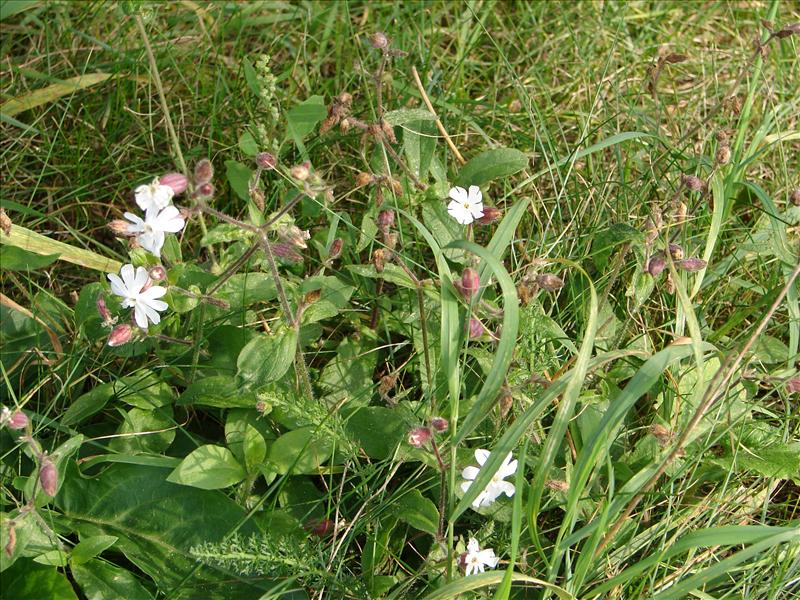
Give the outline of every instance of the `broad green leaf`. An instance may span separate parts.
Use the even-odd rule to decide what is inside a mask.
[[[80,396],[69,406],[61,419],[62,426],[71,427],[84,421],[104,409],[107,404],[115,395],[113,382],[98,385],[88,392]]]
[[[172,443],[176,434],[176,427],[172,415],[172,406],[166,406],[161,408],[146,410],[134,408],[127,412],[123,422],[115,434],[119,436],[112,439],[109,445],[110,449],[121,454],[137,454],[141,453],[158,454],[166,450]]]
[[[796,485],[800,485],[800,442],[785,444],[780,444],[763,448],[740,448],[735,456],[723,456],[712,461],[727,471],[742,472],[748,472],[770,478],[792,480]]]
[[[601,272],[604,270],[607,265],[609,257],[616,246],[629,242],[643,240],[643,235],[640,231],[625,223],[616,223],[605,229],[600,231],[594,235],[592,246],[592,258],[596,268]]]
[[[317,124],[327,117],[327,111],[323,97],[315,94],[303,102],[290,109],[287,114],[287,135],[300,147],[304,138],[313,131]]]
[[[405,435],[407,428],[403,420],[396,411],[383,407],[366,407],[360,409],[347,419],[345,429],[352,438],[359,443],[364,452],[372,458],[385,459],[390,458]]]
[[[66,575],[60,572],[54,567],[40,565],[28,559],[21,559],[17,561],[0,576],[0,597],[10,600],[78,600]]]
[[[399,126],[416,121],[435,121],[436,117],[426,109],[418,108],[414,108],[410,109],[400,109],[389,111],[384,115],[384,120],[392,126]]]
[[[530,158],[519,150],[508,148],[497,148],[488,150],[469,160],[460,170],[456,179],[457,185],[464,186],[476,185],[480,186],[492,180],[512,175],[526,168]]]
[[[244,132],[239,136],[238,145],[241,151],[247,156],[255,156],[259,151],[258,145],[252,134],[248,132]]]
[[[147,369],[142,369],[133,375],[120,378],[112,383],[112,388],[117,399],[135,407],[145,410],[162,407],[172,403],[175,398],[175,394],[171,387],[163,381],[153,372]]]
[[[167,477],[167,481],[206,490],[213,490],[228,487],[241,481],[246,475],[245,470],[228,449],[223,447],[209,444],[198,448],[188,455],[174,471]]]
[[[230,304],[232,309],[239,309],[251,306],[260,302],[265,302],[275,299],[277,295],[276,287],[272,278],[263,273],[252,272],[233,275],[214,295]]]
[[[439,513],[437,508],[433,501],[423,496],[419,490],[414,489],[409,492],[402,495],[394,504],[398,518],[402,521],[421,531],[434,535],[438,532]]]
[[[240,198],[247,201],[249,197],[249,183],[253,175],[253,171],[248,167],[234,160],[225,160],[226,175],[231,188],[236,194]]]
[[[279,325],[272,334],[260,334],[252,339],[242,350],[237,360],[238,374],[247,384],[261,385],[277,380],[284,376],[293,364],[297,348],[297,333],[295,329]]]
[[[72,565],[76,565],[85,563],[92,559],[110,547],[119,539],[117,536],[101,535],[84,537],[72,550],[70,561]]]
[[[8,100],[0,106],[0,112],[12,117],[22,112],[51,102],[60,98],[102,83],[114,75],[98,72],[71,78]]]
[[[209,229],[205,235],[201,238],[200,245],[204,247],[222,243],[228,243],[238,241],[246,240],[252,237],[252,233],[230,223],[221,223]]]
[[[0,5],[0,20],[4,20],[10,17],[40,5],[40,0],[4,0]]]
[[[72,564],[71,572],[75,580],[88,600],[152,600],[152,595],[147,591],[133,574],[127,570],[101,560],[92,559],[84,564]]]
[[[374,336],[367,331],[363,331],[360,341],[352,337],[344,339],[338,346],[336,355],[323,369],[319,384],[327,390],[325,402],[330,405],[346,398],[348,402],[354,402],[362,404],[368,404],[371,397],[373,385],[372,377],[377,361],[377,355],[374,349]]]
[[[63,567],[67,565],[69,561],[69,554],[66,550],[55,549],[46,552],[33,558],[33,561],[38,564],[56,567]]]
[[[30,271],[40,269],[48,266],[54,262],[59,258],[59,254],[47,255],[43,255],[34,253],[15,246],[7,245],[0,245],[0,264],[4,270],[13,271]]]
[[[265,439],[257,428],[250,424],[246,424],[245,428],[243,444],[244,461],[247,472],[252,473],[257,472],[259,467],[266,457],[267,447]]]
[[[319,431],[313,426],[308,426],[291,431],[278,438],[271,446],[269,452],[269,461],[280,474],[312,474],[317,472],[318,467],[329,459],[333,448],[333,439],[327,434]]]
[[[403,145],[409,168],[422,180],[427,178],[436,145],[436,128],[434,124],[428,121],[410,121],[403,131]]]
[[[402,268],[395,264],[389,263],[384,266],[384,270],[379,273],[373,264],[356,264],[346,265],[346,268],[351,272],[363,277],[367,277],[373,279],[381,278],[393,284],[410,289],[416,289],[416,285]]]
[[[252,409],[239,408],[228,411],[225,426],[225,439],[227,446],[240,462],[247,464],[246,452],[251,453],[251,462],[253,453],[261,454],[260,449],[252,445],[259,446],[263,443],[264,453],[256,462],[263,462],[266,452],[266,444],[264,440],[272,440],[277,436],[271,431],[269,421],[260,416],[269,412],[271,407],[267,407],[261,414]],[[254,431],[262,439],[248,442],[248,438],[254,435]],[[248,467],[248,473],[255,470]]]
[[[237,407],[248,408],[254,408],[256,404],[256,398],[253,392],[242,388],[241,383],[234,377],[227,374],[201,378],[189,385],[177,401],[177,405],[200,405],[221,408],[233,408]]]

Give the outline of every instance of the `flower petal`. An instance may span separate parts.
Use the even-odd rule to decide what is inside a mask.
[[[127,291],[133,288],[135,277],[135,270],[132,264],[126,264],[121,267],[120,272],[121,278]]]
[[[493,484],[494,491],[496,492],[495,499],[502,493],[509,497],[513,496],[515,492],[515,486],[511,482],[501,481]]]
[[[448,194],[448,197],[461,204],[467,201],[469,197],[467,192],[464,188],[459,186],[454,186],[456,187],[451,188]]]
[[[140,297],[147,300],[163,297],[167,292],[166,288],[159,286],[152,286],[140,294]]]
[[[480,549],[478,541],[474,538],[470,538],[467,545],[467,551],[471,553],[477,553],[481,550]]]
[[[460,484],[462,491],[466,493],[471,486],[472,482],[473,481],[465,481]]]
[[[134,307],[134,317],[135,321],[139,327],[146,330],[148,326],[148,322],[146,314],[142,305],[137,303]]]
[[[118,275],[114,274],[107,274],[107,277],[110,282],[111,289],[114,294],[123,297],[127,296],[127,291],[123,282]]]
[[[511,456],[511,453],[509,453],[497,473],[500,479],[504,479],[507,477],[516,473],[518,465],[518,460],[510,460]]]
[[[477,461],[479,465],[483,466],[486,461],[491,454],[489,450],[483,449],[476,449],[474,454]]]
[[[469,211],[474,220],[480,218],[484,215],[482,203],[479,202],[474,204],[471,203],[469,206]]]
[[[470,204],[477,203],[482,203],[482,193],[478,186],[473,185],[469,187],[468,194],[468,199]]]
[[[154,324],[158,324],[161,319],[159,313],[148,305],[144,303],[137,304],[137,310],[140,306],[148,319]]]
[[[478,467],[472,466],[467,466],[462,472],[462,477],[467,480],[473,480],[477,478],[479,471]]]
[[[140,292],[147,282],[149,278],[148,272],[145,268],[140,266],[141,267],[137,267],[134,280],[135,288],[135,292]]]

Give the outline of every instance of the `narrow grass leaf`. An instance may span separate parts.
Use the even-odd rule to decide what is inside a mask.
[[[109,79],[113,74],[98,72],[74,77],[31,92],[27,94],[13,98],[0,105],[0,113],[12,117],[22,112],[51,102],[69,94],[92,87]]]
[[[467,577],[460,578],[444,586],[425,596],[423,600],[446,600],[460,598],[466,593],[499,584],[506,575],[502,572],[489,572],[487,573],[474,574]],[[559,598],[563,600],[575,600],[575,597],[558,586],[536,578],[514,572],[511,580],[516,583],[529,584],[530,587],[542,587],[552,592]]]
[[[58,255],[59,259],[88,268],[108,273],[114,273],[119,271],[123,264],[118,261],[104,257],[92,251],[78,248],[62,242],[53,240],[19,225],[13,225],[8,235],[0,231],[0,243],[11,245],[36,254],[47,256]]]

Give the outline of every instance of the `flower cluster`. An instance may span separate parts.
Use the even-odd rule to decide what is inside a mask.
[[[468,576],[477,573],[483,573],[486,567],[493,569],[497,566],[499,559],[491,548],[481,550],[478,541],[474,538],[470,538],[467,545],[467,552],[462,553],[459,558],[459,563],[465,571],[465,575]]]
[[[127,226],[127,233],[135,236],[137,241],[144,249],[160,258],[162,248],[165,241],[166,233],[177,233],[183,229],[185,222],[179,211],[172,203],[174,195],[181,193],[185,190],[188,182],[186,177],[179,174],[168,174],[160,179],[156,179],[151,183],[137,187],[135,191],[135,199],[137,204],[144,212],[144,219],[130,212],[124,213],[125,218],[130,222]]]
[[[515,485],[503,480],[516,472],[518,463],[516,459],[512,460],[512,454],[509,453],[484,490],[478,494],[472,504],[474,508],[486,507],[494,503],[499,496],[503,494],[509,497],[513,496],[515,492]],[[462,477],[466,480],[460,484],[463,492],[467,491],[478,477],[483,466],[490,455],[490,451],[485,449],[476,449],[474,455],[480,467],[468,466],[463,470]]]

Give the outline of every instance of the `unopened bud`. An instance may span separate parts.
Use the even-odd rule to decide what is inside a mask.
[[[44,492],[49,496],[55,496],[57,488],[58,476],[55,465],[49,456],[43,456],[41,460],[39,474],[39,482]]]
[[[480,287],[480,277],[476,270],[468,267],[462,273],[460,281],[456,281],[454,285],[466,300],[470,300],[478,291]]]
[[[303,258],[295,249],[293,244],[282,242],[271,244],[272,253],[279,258],[289,263],[298,263],[302,262]]]
[[[373,47],[377,49],[384,50],[388,49],[389,45],[389,39],[384,33],[380,32],[374,32],[369,38],[370,43]]]
[[[724,165],[729,164],[731,157],[731,151],[730,146],[724,145],[719,147],[716,153],[716,159],[719,164]]]
[[[122,323],[124,324],[117,325],[111,332],[106,343],[112,347],[122,346],[132,340],[133,334],[133,329],[130,324]]]
[[[0,208],[0,230],[6,235],[10,235],[11,230],[12,226],[12,222],[6,213],[4,209]]]
[[[447,431],[449,427],[449,423],[447,419],[438,416],[431,419],[431,425],[433,429],[437,432],[442,433]]]
[[[16,430],[24,429],[29,424],[29,420],[26,414],[21,411],[17,410],[9,415],[6,425],[9,429]]]
[[[255,407],[256,411],[261,415],[263,415],[267,413],[270,407],[270,406],[266,401],[262,400],[257,400]]]
[[[8,532],[8,540],[4,548],[7,557],[11,557],[14,553],[16,545],[16,539],[15,522],[11,521],[9,525]]]
[[[154,281],[164,281],[167,277],[167,272],[165,268],[161,265],[157,265],[150,268],[148,272],[149,274],[149,278]]]
[[[179,195],[187,189],[188,185],[188,179],[184,174],[174,172],[163,175],[159,179],[159,184],[170,187],[173,191],[174,195]]]
[[[795,394],[800,393],[800,378],[792,378],[794,379],[789,379],[786,383],[785,387],[787,392],[791,394]]]
[[[121,236],[126,235],[130,235],[129,228],[131,224],[127,220],[116,219],[109,222],[108,225],[109,229],[116,235]]]
[[[394,211],[390,209],[387,209],[382,211],[378,214],[377,223],[381,231],[385,231],[391,228],[394,224],[395,219],[395,215]]]
[[[209,182],[207,182],[198,186],[195,191],[195,196],[200,199],[205,200],[212,198],[215,192],[215,188],[213,184]]]
[[[304,304],[309,305],[314,303],[318,301],[321,297],[321,290],[317,289],[306,293],[303,300]]]
[[[696,257],[691,257],[676,262],[676,267],[691,272],[695,272],[704,269],[708,263],[706,261]]]
[[[349,119],[348,118],[344,118],[339,122],[341,132],[345,134],[349,131],[351,127],[351,123]]]
[[[669,247],[668,247],[670,255],[673,260],[680,260],[684,258],[684,252],[681,246],[674,244],[669,244]]]
[[[704,181],[698,177],[693,175],[683,175],[681,179],[682,183],[685,187],[691,191],[701,191],[705,189],[706,185]]]
[[[665,427],[659,424],[653,424],[650,428],[649,433],[654,437],[655,437],[660,446],[664,446],[669,443],[672,437],[672,432]]]
[[[394,251],[397,247],[398,237],[397,233],[393,232],[390,232],[385,235],[384,241],[386,246],[390,251]]]
[[[290,169],[290,175],[295,179],[301,181],[307,181],[310,175],[309,163],[302,163],[302,164],[294,166]]]
[[[800,206],[800,188],[796,188],[792,193],[790,198],[793,205],[798,206]]]
[[[104,297],[101,294],[96,301],[96,307],[99,314],[105,325],[106,324],[111,324],[114,320],[107,307]]]
[[[381,127],[383,133],[389,141],[393,143],[398,143],[395,135],[393,126],[387,122],[383,120]]]
[[[662,273],[666,267],[666,261],[663,254],[659,253],[650,258],[648,262],[646,270],[649,275],[656,277]]]
[[[302,230],[295,225],[281,227],[278,231],[278,235],[282,241],[302,249],[308,248],[306,242],[310,237],[310,233],[306,230]]]
[[[341,254],[343,246],[343,238],[336,238],[332,243],[329,252],[329,259],[334,260],[338,258]]]
[[[565,481],[557,480],[545,480],[545,486],[554,491],[561,492],[565,492],[569,490],[569,485]]]
[[[421,448],[431,440],[433,434],[430,428],[426,427],[418,427],[411,430],[408,435],[408,444],[417,448]]]
[[[209,182],[213,179],[214,173],[214,169],[212,163],[207,159],[202,159],[195,165],[194,176],[194,183],[198,186]]]
[[[374,251],[372,259],[373,264],[377,273],[383,273],[385,266],[386,252],[383,248],[379,248]]]
[[[478,319],[474,318],[470,318],[469,323],[469,339],[477,339],[483,336],[486,331],[485,327]]]
[[[483,206],[483,216],[478,219],[478,222],[485,225],[490,224],[499,220],[502,216],[502,211],[495,207],[489,206]]]
[[[276,157],[272,153],[266,152],[262,152],[257,154],[255,158],[257,165],[262,168],[271,170],[275,168],[277,161]]]
[[[334,521],[330,519],[322,519],[318,521],[313,521],[308,524],[307,527],[313,534],[319,537],[326,537],[332,533],[335,527]]]
[[[564,286],[564,281],[559,277],[553,274],[541,274],[536,276],[536,282],[544,291],[553,292],[559,290]]]
[[[361,187],[372,184],[375,179],[373,175],[369,173],[363,172],[359,172],[356,178],[356,183],[357,187]]]

